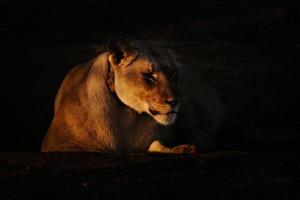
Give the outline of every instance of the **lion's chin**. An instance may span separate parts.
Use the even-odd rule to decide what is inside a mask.
[[[159,114],[155,116],[152,117],[158,122],[158,123],[162,125],[167,126],[174,124],[177,118],[177,114],[175,113],[172,113],[168,114]]]

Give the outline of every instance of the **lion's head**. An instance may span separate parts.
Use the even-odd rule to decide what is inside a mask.
[[[177,82],[177,71],[173,57],[168,50],[152,44],[148,44],[140,42],[114,42],[109,43],[110,54],[109,55],[108,60],[111,67],[111,80],[109,84],[112,90],[114,90],[121,102],[133,109],[139,113],[147,113],[155,119],[159,123],[163,125],[170,125],[174,123],[179,112],[180,100]]]

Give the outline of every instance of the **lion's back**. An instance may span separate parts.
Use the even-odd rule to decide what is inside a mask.
[[[55,113],[57,112],[63,102],[73,96],[77,96],[77,94],[79,87],[82,83],[84,78],[85,79],[89,70],[91,63],[89,62],[90,63],[86,63],[75,66],[72,70],[68,72],[60,86],[55,99],[55,105],[54,107]]]

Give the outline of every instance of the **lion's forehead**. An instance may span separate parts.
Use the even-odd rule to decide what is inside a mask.
[[[155,71],[160,71],[166,74],[172,73],[170,72],[174,70],[175,69],[172,69],[176,67],[171,64],[173,63],[168,60],[155,60],[154,63],[155,63],[154,66]]]
[[[171,67],[169,66],[173,63],[172,58],[167,49],[157,46],[153,45],[149,45],[141,43],[136,43],[135,46],[140,56],[140,58],[143,58],[154,65],[154,66],[158,68],[163,67]]]
[[[159,59],[155,58],[142,56],[135,62],[142,68],[146,70],[155,71],[170,71],[167,69],[171,69],[171,62],[168,60],[163,59]]]

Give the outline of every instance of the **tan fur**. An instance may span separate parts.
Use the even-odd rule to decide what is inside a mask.
[[[167,147],[160,142],[161,141],[156,140],[149,146],[148,150],[149,152],[162,153],[195,153],[196,151],[196,149],[194,145],[187,145],[185,144],[176,146],[171,148]]]
[[[75,67],[65,78],[57,94],[55,102],[55,114],[50,127],[42,145],[42,152],[61,151],[94,151],[107,150],[137,152],[149,150],[150,152],[179,153],[195,152],[195,147],[190,145],[180,145],[177,147],[167,147],[157,140],[157,135],[161,130],[168,129],[165,125],[170,125],[175,123],[181,102],[173,106],[169,102],[174,102],[181,99],[178,89],[177,78],[173,73],[176,69],[174,65],[174,60],[167,51],[159,47],[153,46],[145,48],[139,43],[133,43],[131,49],[123,50],[123,57],[119,60],[117,52],[105,52],[89,62]],[[148,77],[150,72],[154,82],[149,83]]]

